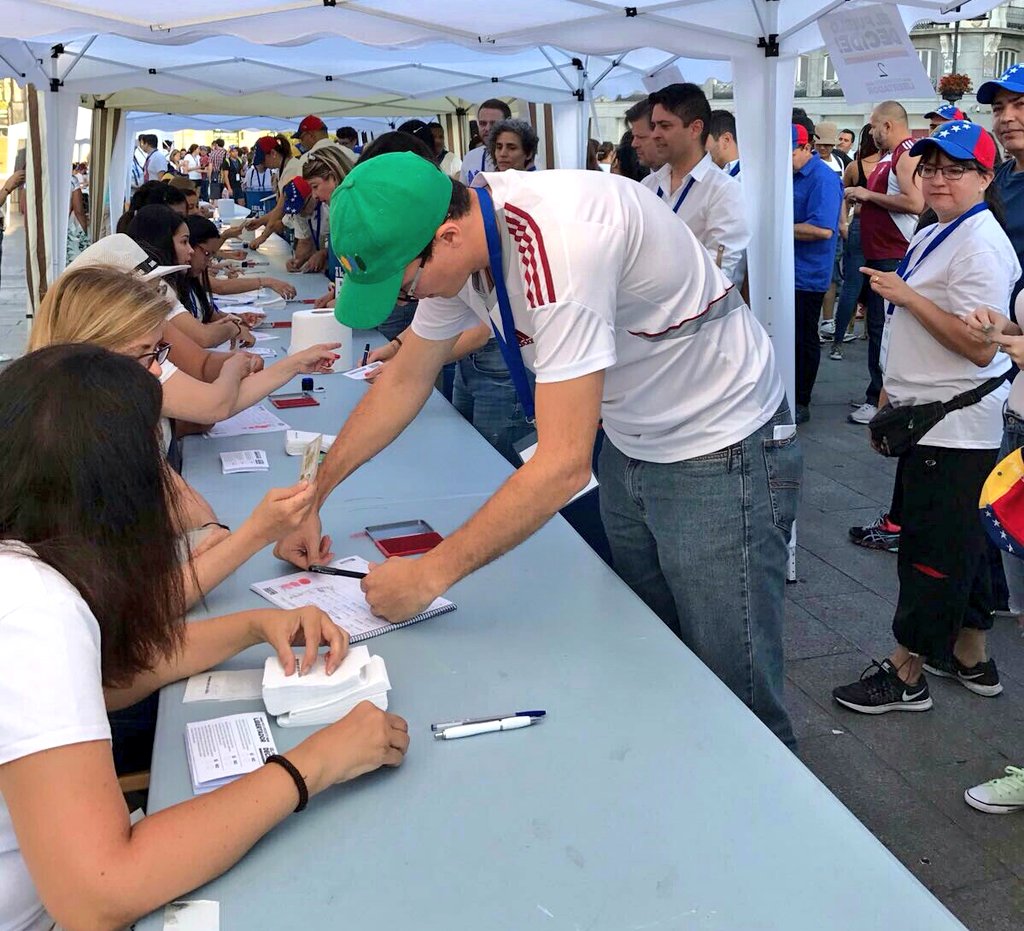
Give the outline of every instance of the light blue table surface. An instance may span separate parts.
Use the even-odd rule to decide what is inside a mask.
[[[716,931],[849,931],[890,927],[908,931],[944,931],[963,927],[745,707],[701,664],[558,517],[554,519],[529,541],[451,589],[458,611],[368,641],[385,660],[391,680],[390,709],[410,722],[411,745],[404,765],[328,790],[267,835],[229,872],[185,897],[218,900],[223,930],[342,929],[461,931],[712,929]],[[508,466],[436,394],[405,435],[336,490],[321,512],[338,554],[378,555],[361,531],[368,524],[422,517],[446,536],[464,522],[508,473]],[[245,516],[268,488],[294,482],[300,460],[283,454],[283,434],[216,441],[188,440],[184,474],[230,523]],[[185,723],[261,707],[261,702],[182,704],[183,682],[163,689],[152,768],[151,813],[191,797],[183,737]],[[547,708],[546,721],[525,730],[446,742],[431,739],[430,722],[524,709]],[[289,571],[266,549],[209,595],[204,615],[267,606],[247,585]],[[334,432],[366,387],[333,376],[322,407],[278,412],[297,428]],[[217,451],[257,447],[271,453],[271,474],[222,476]],[[235,657],[225,668],[259,668],[270,651],[260,646]],[[285,752],[311,731],[274,728],[278,749]],[[136,924],[139,931],[161,929],[162,911]]]

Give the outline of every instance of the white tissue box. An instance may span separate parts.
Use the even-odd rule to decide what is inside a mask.
[[[308,445],[316,439],[320,434],[313,432],[309,432],[293,430],[287,430],[285,444],[286,454],[293,456],[299,456],[303,454]],[[336,436],[323,434],[321,449],[324,452],[328,451],[335,440]]]
[[[319,657],[309,672],[301,676],[294,674],[287,677],[277,656],[268,658],[265,665],[262,687],[263,699],[269,713],[277,716],[278,726],[308,726],[332,723],[343,717],[362,701],[367,700],[383,710],[388,708],[387,694],[391,686],[383,659],[378,656],[370,656],[367,646],[353,646],[333,675],[327,676],[323,654]],[[297,654],[296,662],[301,661],[301,654]]]

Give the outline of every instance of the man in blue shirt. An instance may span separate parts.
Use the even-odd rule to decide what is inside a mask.
[[[820,344],[818,334],[818,320],[824,296],[830,286],[835,256],[840,209],[843,197],[842,183],[838,174],[826,165],[815,151],[813,126],[792,123],[794,220],[796,375],[796,423],[803,423],[809,419],[809,404],[820,361]]]
[[[1007,158],[995,173],[994,184],[1004,203],[1006,220],[1005,228],[1020,261],[1024,266],[1024,64],[1014,64],[999,79],[982,84],[977,91],[978,103],[992,104],[993,133],[1006,151]],[[1011,304],[1011,316],[1013,316],[1013,301],[1024,286],[1024,275],[1015,287]]]

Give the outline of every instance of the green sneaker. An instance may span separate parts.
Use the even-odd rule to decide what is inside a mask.
[[[996,814],[1006,814],[1024,810],[1024,768],[1007,766],[1005,770],[1007,775],[965,790],[964,799],[967,804],[980,811]]]

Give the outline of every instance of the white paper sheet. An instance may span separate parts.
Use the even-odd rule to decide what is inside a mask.
[[[186,750],[194,794],[200,794],[211,791],[261,767],[269,757],[277,752],[266,714],[262,712],[245,713],[198,722],[189,722],[186,726]]]
[[[192,676],[187,680],[183,703],[206,701],[235,701],[259,699],[262,693],[262,679],[263,671],[259,669],[210,671]]]
[[[214,438],[239,436],[253,434],[287,431],[290,426],[261,404],[259,404],[242,411],[232,417],[220,422],[207,431],[206,436]]]
[[[196,900],[186,901],[171,902],[164,908],[164,920],[163,927],[164,931],[219,931],[220,925],[219,902],[208,900]]]
[[[269,463],[266,452],[262,450],[239,450],[220,453],[223,474],[233,474],[247,472],[260,472],[269,470]]]

